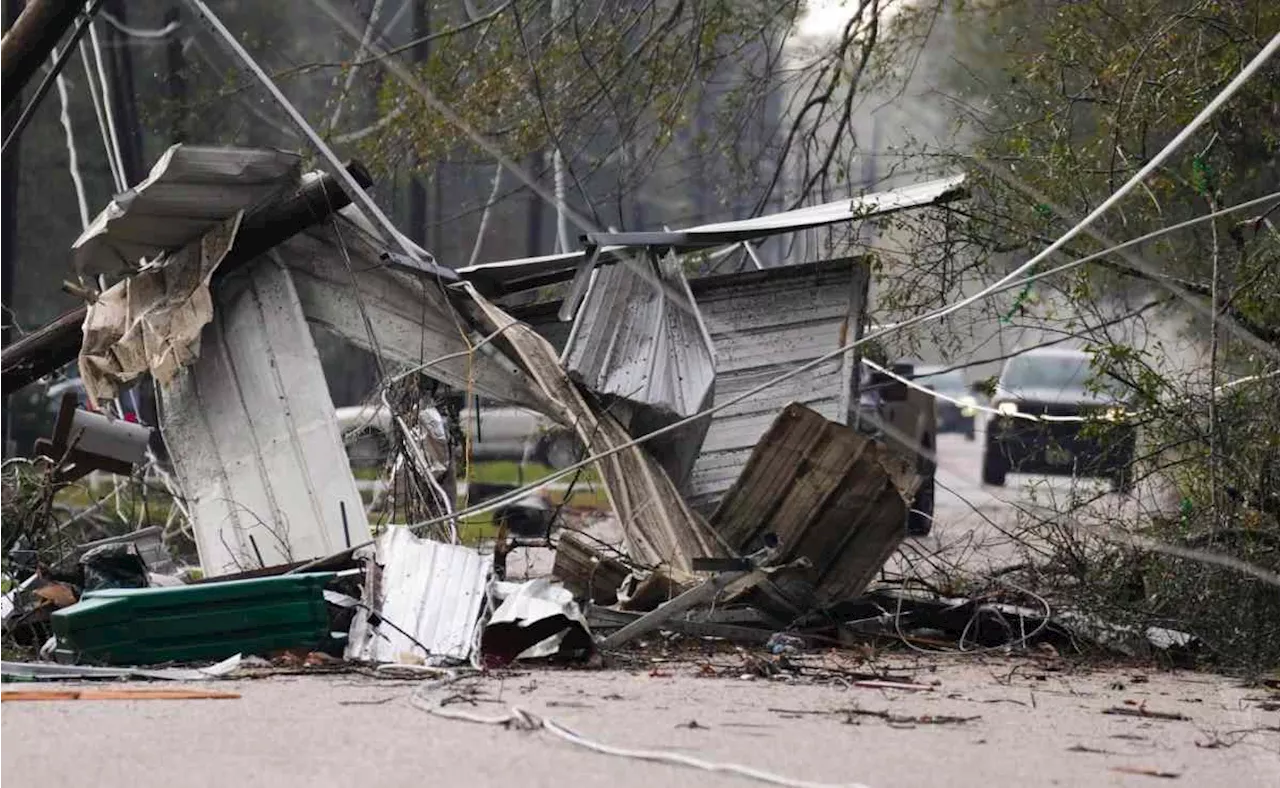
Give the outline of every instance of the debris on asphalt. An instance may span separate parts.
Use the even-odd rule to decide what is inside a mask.
[[[37,447],[53,462],[51,490],[96,470],[122,475],[157,464],[153,428],[114,415],[108,401],[146,374],[155,380],[174,520],[194,543],[201,576],[189,576],[165,549],[175,529],[155,526],[78,545],[6,536],[6,554],[21,569],[5,602],[5,633],[59,663],[5,662],[5,680],[214,678],[237,671],[363,673],[381,677],[452,680],[458,672],[532,661],[585,662],[634,659],[647,645],[742,649],[737,665],[701,664],[705,674],[911,692],[935,689],[901,673],[824,668],[811,659],[829,648],[878,648],[883,638],[938,647],[1047,647],[1057,654],[1088,638],[1015,594],[955,598],[872,585],[907,534],[909,513],[933,477],[908,451],[857,425],[859,364],[856,353],[821,360],[864,326],[870,268],[862,258],[690,279],[677,254],[701,248],[698,232],[590,235],[585,253],[562,265],[538,259],[452,271],[407,241],[397,253],[329,175],[301,175],[298,156],[271,150],[174,146],[127,201],[113,201],[75,246],[78,267],[121,277],[81,310],[5,350],[6,384],[23,385],[77,356],[89,409],[67,391],[52,436]],[[583,448],[621,537],[616,548],[570,526],[555,498],[509,481],[470,479],[461,504],[456,469],[471,465],[458,417],[435,387],[540,413]],[[330,395],[311,327],[320,326],[377,356],[384,386],[341,420]],[[387,445],[377,509],[394,521],[374,527],[343,438],[363,418],[377,420]],[[568,284],[555,323],[519,320],[499,297],[550,283]],[[780,357],[817,366],[767,397],[695,418],[715,403],[749,390]],[[709,237],[749,238],[834,222],[804,212],[720,226]],[[550,574],[508,583],[507,555],[518,546],[556,551]],[[460,515],[490,514],[498,537],[462,544],[472,525]],[[895,718],[889,724],[952,724],[972,718]],[[1147,633],[1147,640],[1185,646],[1174,632]],[[936,197],[960,184],[951,178],[921,192]],[[213,212],[192,210],[213,193],[221,195]]]
[[[636,619],[603,639],[599,645],[604,649],[615,649],[634,639],[658,628],[677,615],[698,607],[709,604],[721,594],[729,596],[745,591],[765,580],[767,575],[758,570],[719,573],[648,613]]]
[[[1148,709],[1144,705],[1126,706],[1113,707],[1103,710],[1102,714],[1124,716],[1171,721],[1190,721],[1191,718],[1180,713],[1156,711]]]
[[[514,587],[507,583],[502,601],[489,617],[481,639],[481,650],[485,666],[495,667],[521,660],[542,659],[554,657],[566,660],[584,660],[594,651],[594,643],[587,623],[570,591],[544,577],[534,579]]]
[[[426,663],[432,660],[466,663],[472,661],[478,627],[492,571],[492,560],[474,549],[416,537],[407,527],[393,526],[386,529],[372,545],[355,552],[364,565],[362,597],[352,620],[345,655],[347,659],[377,663]]]
[[[183,668],[97,667],[85,665],[67,665],[43,662],[39,663],[3,662],[0,668],[0,676],[6,681],[42,681],[71,680],[75,681],[98,679],[114,680],[127,679],[144,679],[174,681],[198,681],[225,677],[237,671],[244,661],[239,653],[221,661],[204,668]]]
[[[1116,766],[1111,768],[1111,771],[1118,773],[1152,777],[1166,779],[1176,779],[1181,777],[1180,773],[1149,767]]]
[[[257,654],[296,646],[319,647],[330,640],[330,621],[322,591],[333,573],[313,573],[168,588],[109,589],[85,593],[77,604],[54,612],[51,623],[57,639],[57,661],[67,663],[82,661],[114,665],[152,665],[160,663],[223,659],[235,654]]]
[[[846,724],[857,724],[856,717],[872,717],[880,719],[895,727],[912,727],[918,725],[941,725],[962,724],[982,719],[978,715],[965,717],[952,715],[904,715],[894,714],[887,711],[876,711],[853,708],[843,710]]]
[[[915,683],[874,679],[860,680],[852,682],[853,686],[875,689],[889,689],[909,691],[933,691],[937,687]]]
[[[0,693],[0,701],[6,702],[17,701],[109,700],[198,700],[239,699],[241,694],[233,692],[197,689],[123,689],[111,690],[95,689],[39,690],[5,690]]]
[[[793,655],[801,653],[805,648],[805,641],[799,637],[784,633],[773,633],[765,643],[766,650],[775,655],[786,654]]]
[[[762,548],[767,538],[775,540],[778,563],[806,559],[812,567],[781,590],[803,611],[859,597],[905,536],[906,514],[920,480],[907,460],[850,427],[827,419],[815,411],[793,402],[778,415],[753,452],[737,483],[730,489],[709,521],[722,541],[742,555]]]

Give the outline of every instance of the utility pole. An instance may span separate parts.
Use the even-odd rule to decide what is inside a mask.
[[[12,341],[14,266],[18,256],[18,183],[22,173],[18,165],[19,139],[14,139],[13,145],[0,158],[0,308],[0,348]],[[0,105],[0,139],[4,139],[18,122],[18,116],[22,111],[22,92],[18,87],[8,105]],[[10,432],[9,395],[5,394],[0,399],[0,457],[9,457],[9,436]],[[0,0],[0,29],[9,30],[22,12],[22,0]],[[8,74],[10,62],[6,60],[4,71]]]
[[[557,252],[566,253],[570,251],[570,247],[567,216],[564,209],[566,196],[565,177],[565,163],[558,143],[553,152],[553,168],[554,190],[556,204]],[[564,18],[563,4],[561,0],[551,0],[551,17],[553,33]],[[557,95],[562,87],[558,82],[556,88]]]
[[[534,257],[542,254],[543,247],[542,234],[543,236],[544,207],[542,198],[535,192],[530,189],[528,197],[527,228],[526,237],[526,256]],[[541,153],[536,152],[530,155],[528,167],[530,172],[537,174],[542,173],[544,158]]]
[[[408,191],[409,215],[409,235],[411,239],[425,248],[429,248],[427,236],[427,220],[428,204],[426,188],[422,180],[424,176],[414,172],[410,174]],[[411,0],[412,6],[411,36],[414,41],[425,37],[430,29],[430,0]],[[412,49],[413,61],[421,63],[427,60],[430,52],[428,43],[423,42]],[[420,163],[415,157],[415,170]]]

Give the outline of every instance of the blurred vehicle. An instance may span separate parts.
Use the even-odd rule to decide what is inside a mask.
[[[936,366],[917,367],[914,381],[951,399],[935,398],[935,403],[938,433],[962,433],[967,440],[974,441],[978,400],[967,386],[962,370],[949,370]]]
[[[579,444],[575,434],[535,411],[512,406],[481,402],[479,408],[463,408],[460,413],[459,423],[463,433],[471,435],[471,459],[480,461],[503,460],[539,463],[557,469],[567,467],[579,459]],[[361,405],[336,409],[336,416],[352,464],[358,467],[367,467],[383,463],[393,443],[393,427],[389,410],[384,405]],[[433,431],[439,415],[432,408],[424,408],[421,417]]]
[[[937,421],[933,396],[913,388],[881,372],[865,367],[860,384],[858,409],[853,421],[856,429],[884,443],[892,449],[912,458],[922,479],[909,513],[906,528],[908,536],[927,536],[932,530],[934,509],[936,464],[931,457],[936,445]],[[893,374],[906,379],[913,378],[914,365],[900,361],[887,367]]]
[[[1008,359],[997,382],[993,405],[998,414],[991,416],[987,426],[982,475],[984,484],[1004,486],[1008,472],[1100,477],[1110,479],[1113,489],[1126,492],[1132,488],[1131,464],[1135,450],[1136,430],[1120,422],[1125,403],[1117,387],[1093,380],[1090,354],[1080,350],[1041,348]],[[1021,414],[1045,418],[1041,421],[1024,418]],[[1097,418],[1081,422],[1078,417]]]

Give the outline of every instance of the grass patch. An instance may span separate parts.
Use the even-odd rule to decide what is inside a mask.
[[[122,519],[132,528],[142,528],[154,525],[164,525],[168,520],[173,503],[171,497],[165,492],[152,489],[144,497],[132,481],[121,479],[122,489],[120,495],[109,500],[96,510],[94,518],[99,521],[117,521]],[[72,484],[58,491],[53,498],[54,507],[61,507],[72,512],[79,512],[94,506],[112,493],[111,483],[101,484]]]
[[[476,463],[471,466],[470,480],[483,483],[502,484],[528,484],[542,479],[555,472],[551,467],[535,463],[524,464],[522,472],[521,463],[514,461],[493,461]],[[578,478],[579,485],[591,482],[599,483],[599,477],[594,467],[584,468]],[[574,474],[569,474],[557,481],[567,483],[573,479]]]

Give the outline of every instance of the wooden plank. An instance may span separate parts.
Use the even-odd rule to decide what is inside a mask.
[[[598,551],[599,544],[578,533],[566,531],[561,534],[557,545],[556,556],[552,574],[579,599],[587,599],[597,605],[611,605],[617,602],[617,590],[630,571],[623,563]]]
[[[67,690],[7,690],[0,693],[0,702],[25,701],[100,700],[192,700],[215,699],[238,699],[242,696],[238,693],[195,689],[71,689]]]
[[[729,545],[741,552],[764,532],[772,532],[779,538],[779,563],[806,557],[815,567],[818,604],[837,602],[860,594],[905,536],[907,503],[901,491],[915,488],[914,470],[891,449],[843,424],[832,421],[795,402],[783,410],[757,446],[735,485],[730,490],[709,522]]]

